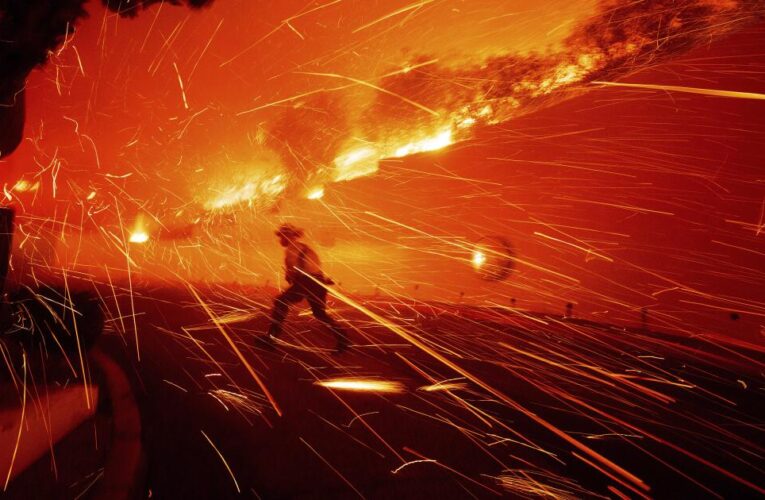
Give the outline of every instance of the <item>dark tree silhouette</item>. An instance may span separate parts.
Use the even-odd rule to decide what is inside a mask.
[[[87,15],[84,6],[86,0],[0,0],[0,157],[10,154],[18,145],[22,136],[25,110],[23,90],[27,76],[33,68],[44,63],[47,59],[49,54],[59,46],[67,35],[73,32],[78,21]],[[124,17],[132,17],[161,0],[101,0],[106,7]],[[171,5],[185,5],[192,8],[199,8],[212,2],[212,0],[164,0]]]

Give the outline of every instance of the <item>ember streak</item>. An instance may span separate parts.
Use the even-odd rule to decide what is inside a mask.
[[[763,371],[765,367],[765,205],[762,143],[765,137],[765,0],[516,0],[336,0],[256,2],[194,0],[0,2],[0,94],[11,107],[0,108],[0,119],[19,125],[19,110],[26,112],[26,130],[0,136],[3,205],[16,210],[8,288],[16,298],[8,336],[72,326],[75,350],[52,341],[29,350],[0,340],[3,371],[27,407],[44,407],[36,388],[46,356],[62,354],[67,380],[92,380],[83,338],[91,338],[77,311],[97,304],[106,321],[99,345],[123,366],[139,387],[151,492],[159,497],[258,495],[454,496],[643,497],[762,494]],[[274,229],[285,222],[298,226],[321,257],[331,309],[351,338],[350,350],[331,356],[331,337],[297,305],[280,338],[263,345],[272,300],[286,285]]]

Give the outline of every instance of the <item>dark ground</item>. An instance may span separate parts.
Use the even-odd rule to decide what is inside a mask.
[[[500,314],[455,306],[414,306],[401,302],[364,302],[369,307],[415,334],[428,346],[512,400],[501,401],[469,380],[457,379],[464,387],[449,392],[417,390],[432,383],[461,376],[361,313],[341,303],[333,310],[349,328],[353,347],[343,355],[331,356],[332,336],[302,308],[292,312],[281,344],[274,352],[258,347],[255,338],[267,328],[264,305],[271,299],[269,293],[216,288],[199,291],[273,395],[284,414],[278,417],[248,372],[198,302],[186,290],[146,290],[134,293],[141,361],[137,363],[129,296],[120,296],[121,320],[114,301],[103,292],[110,317],[100,345],[127,367],[141,408],[148,464],[147,492],[154,498],[218,498],[238,496],[269,498],[289,497],[454,498],[548,494],[617,497],[613,489],[634,498],[639,490],[652,498],[755,497],[763,475],[763,352],[715,344],[707,338],[688,339],[539,315]],[[332,391],[313,382],[334,377],[361,377],[400,382],[406,391],[392,394]],[[533,414],[634,474],[651,489],[647,492],[562,438],[523,411]],[[737,476],[749,486],[716,468]]]

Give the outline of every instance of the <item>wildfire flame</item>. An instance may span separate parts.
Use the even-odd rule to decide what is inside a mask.
[[[385,158],[399,158],[419,153],[437,151],[455,143],[455,135],[453,128],[458,124],[450,125],[432,134],[423,134],[422,138],[415,140],[390,141],[389,145],[366,146],[345,152],[335,158],[334,163],[335,171],[332,179],[336,182],[350,180],[376,173],[378,169],[378,162]],[[460,122],[464,128],[464,120]]]
[[[273,203],[280,194],[284,192],[287,186],[287,177],[283,174],[277,174],[272,176],[265,176],[260,179],[251,179],[237,185],[230,186],[225,189],[216,196],[206,202],[204,205],[207,210],[216,210],[245,203],[251,205],[257,202],[262,202],[265,204]]]
[[[371,174],[376,172],[378,168],[377,164],[380,158],[380,154],[375,147],[367,146],[349,151],[338,156],[334,161],[334,165],[335,169],[333,179],[335,182],[351,180],[363,176]]]

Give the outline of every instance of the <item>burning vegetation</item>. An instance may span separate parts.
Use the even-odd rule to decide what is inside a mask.
[[[678,475],[687,491],[713,493],[712,475],[732,491],[763,492],[756,480],[762,448],[748,435],[763,424],[758,404],[765,311],[761,242],[765,218],[762,190],[763,86],[765,74],[762,0],[530,1],[471,0],[271,2],[125,0],[97,2],[6,2],[0,5],[0,119],[14,125],[0,148],[4,206],[15,209],[14,248],[7,282],[17,298],[9,332],[37,340],[0,350],[16,393],[25,396],[30,352],[42,360],[61,335],[64,375],[88,381],[87,356],[78,337],[81,312],[143,373],[154,394],[201,400],[244,426],[191,428],[239,493],[253,447],[238,446],[256,434],[267,453],[295,445],[340,484],[362,494],[345,469],[367,479],[369,462],[391,479],[436,470],[471,492],[569,498],[584,496],[648,497],[658,488],[657,466]],[[332,358],[303,309],[278,342],[261,345],[273,296],[286,286],[274,228],[287,223],[299,228],[322,259],[330,310],[351,336],[350,350]],[[338,442],[346,437],[372,459],[346,461]],[[187,409],[161,400],[150,411]],[[151,436],[164,445],[168,438],[159,426]],[[265,471],[277,461],[259,456]],[[328,428],[341,438],[324,443]],[[94,297],[70,292],[85,287]]]

